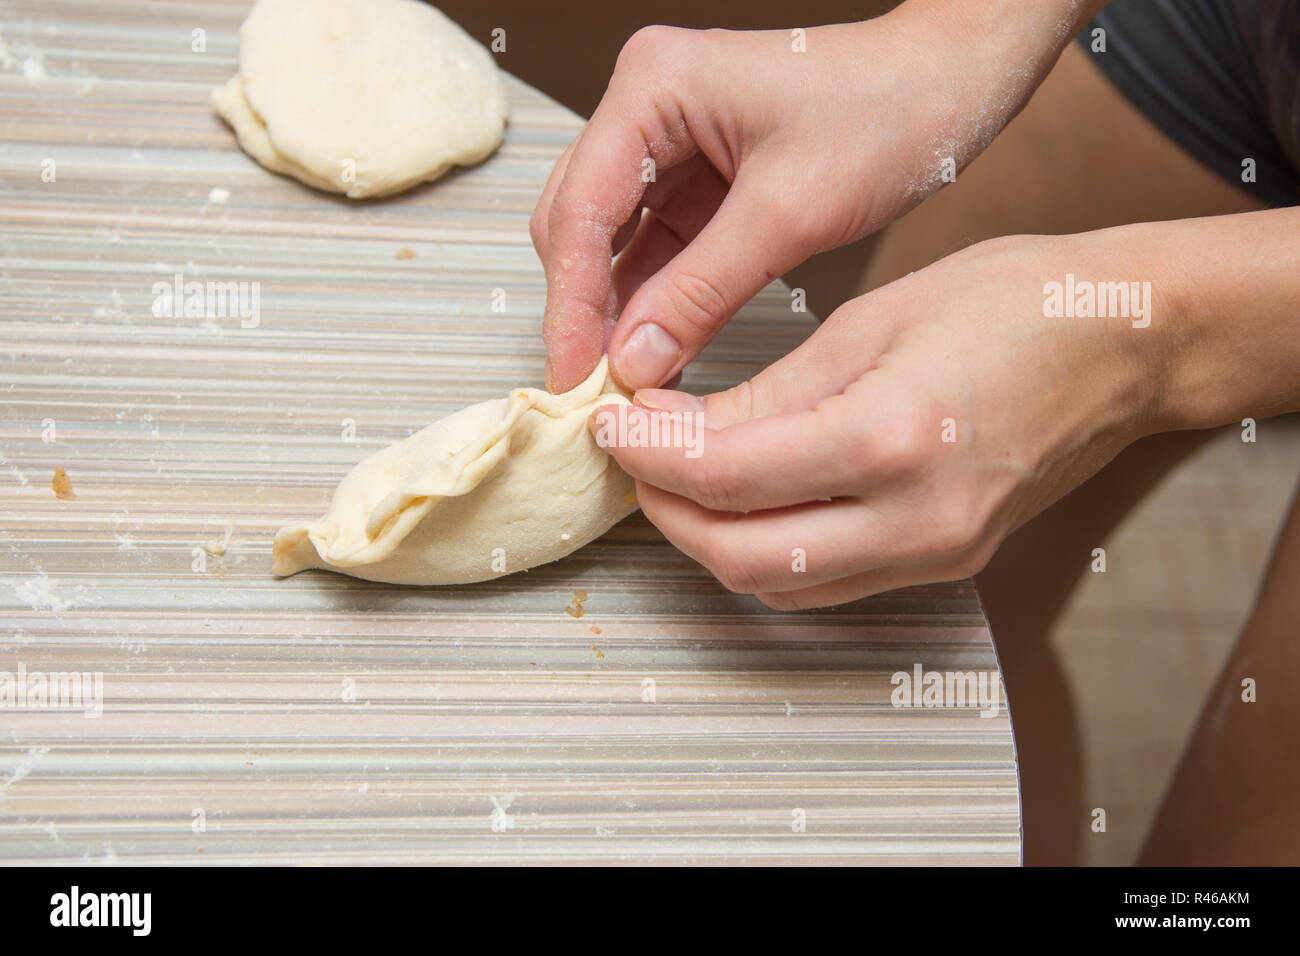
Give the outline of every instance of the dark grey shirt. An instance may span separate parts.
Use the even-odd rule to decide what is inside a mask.
[[[1079,42],[1110,80],[1165,133],[1212,169],[1265,203],[1276,206],[1300,205],[1300,3],[1295,0],[1115,0],[1081,33]],[[1105,51],[1095,50],[1094,27],[1105,30]],[[1243,162],[1254,160],[1254,182],[1243,181]]]

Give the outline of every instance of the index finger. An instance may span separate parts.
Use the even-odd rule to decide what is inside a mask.
[[[868,491],[856,450],[866,445],[861,419],[844,403],[830,399],[811,409],[740,422],[712,430],[701,413],[656,411],[635,405],[603,405],[594,410],[589,424],[596,439],[630,476],[716,511],[745,512],[792,506],[823,499],[861,496]]]
[[[543,337],[548,356],[548,388],[557,393],[567,391],[585,379],[600,360],[603,349],[603,325],[612,318],[611,273],[612,246],[615,233],[639,207],[646,185],[640,177],[641,162],[650,151],[636,124],[623,117],[613,118],[599,109],[575,145],[550,203],[546,226],[547,293]]]

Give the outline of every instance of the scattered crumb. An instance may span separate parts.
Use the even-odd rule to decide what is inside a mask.
[[[595,635],[599,635],[602,633],[602,629],[600,627],[593,625],[589,627],[590,632]]]
[[[606,656],[594,643],[591,646],[596,655],[597,659],[602,659]]]
[[[71,482],[64,468],[60,467],[55,467],[52,480],[52,488],[55,495],[59,500],[75,500],[77,496],[73,491]]]
[[[208,203],[211,205],[221,205],[228,201],[231,195],[229,190],[219,187],[215,187],[210,190],[208,197]]]
[[[233,533],[233,522],[227,521],[223,537],[218,539],[212,539],[204,543],[203,547],[208,553],[219,557],[225,554],[230,543]]]
[[[416,253],[408,247],[400,247],[396,253],[396,258],[399,260],[408,260],[416,257]]]
[[[581,618],[584,614],[583,604],[588,598],[587,592],[582,590],[575,590],[573,600],[565,609],[568,614],[576,619]]]

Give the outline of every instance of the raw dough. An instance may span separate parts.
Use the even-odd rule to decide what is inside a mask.
[[[580,386],[559,396],[533,388],[516,389],[507,397],[464,408],[360,462],[337,488],[326,516],[316,521],[282,528],[274,538],[273,571],[280,576],[319,566],[373,581],[419,585],[458,584],[485,580],[553,561],[588,543],[637,508],[633,481],[595,441],[586,424],[591,413],[602,404],[631,404],[609,376],[606,358]]]
[[[258,0],[240,30],[240,72],[212,94],[213,105],[234,129],[241,147],[262,165],[318,188],[357,198],[387,195],[441,175],[453,165],[468,165],[485,159],[501,143],[507,111],[504,85],[492,54],[437,9],[417,0]]]

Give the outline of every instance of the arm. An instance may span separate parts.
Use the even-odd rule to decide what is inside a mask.
[[[845,305],[796,351],[737,388],[698,399],[680,392],[641,389],[634,399],[652,419],[674,410],[696,412],[704,426],[696,458],[678,448],[614,447],[609,450],[635,479],[642,509],[667,537],[734,590],[757,594],[773,607],[790,609],[839,603],[894,588],[969,576],[982,569],[1008,534],[1090,477],[1135,439],[1161,431],[1210,426],[1300,409],[1300,209],[1132,225],[1072,236],[1016,236],[980,243]],[[1053,284],[1082,295],[1082,282],[1136,284],[1141,292],[1122,309],[1052,308]],[[795,548],[806,556],[801,568],[790,561]]]
[[[1105,232],[1097,234],[1099,242],[1121,242],[1146,251],[1153,287],[1169,313],[1160,337],[1164,371],[1156,423],[1158,430],[1204,428],[1300,410],[1300,207],[1228,216],[1123,226],[1124,235],[1108,241]]]

